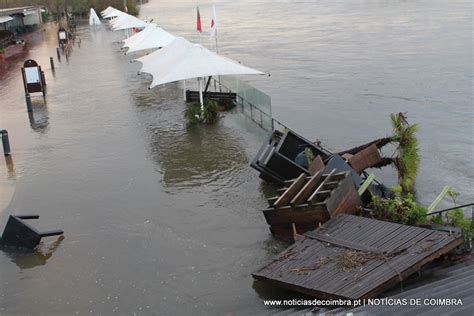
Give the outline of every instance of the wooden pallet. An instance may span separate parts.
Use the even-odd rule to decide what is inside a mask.
[[[333,216],[344,213],[349,214],[354,214],[361,203],[359,196],[356,191],[353,180],[349,172],[342,172],[338,173],[334,169],[327,173],[322,170],[309,177],[304,173],[292,181],[284,182],[288,186],[279,191],[281,195],[268,199],[269,207],[263,211],[266,220],[270,227],[272,234],[282,237],[292,237],[294,232],[301,234],[307,231],[317,228],[320,224],[325,222]]]

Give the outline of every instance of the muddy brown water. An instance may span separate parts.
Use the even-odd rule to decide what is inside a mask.
[[[273,188],[261,182],[248,164],[265,138],[267,133],[235,113],[226,113],[216,126],[188,126],[183,119],[184,105],[180,83],[148,90],[149,77],[136,75],[140,65],[121,53],[117,42],[124,34],[82,25],[77,29],[82,45],[74,48],[70,60],[56,61],[57,38],[52,24],[32,43],[30,52],[0,64],[0,127],[9,130],[13,156],[10,164],[0,160],[1,230],[9,213],[37,213],[42,217],[33,224],[43,229],[64,229],[65,239],[47,239],[34,254],[0,250],[0,313],[86,314],[109,313],[178,315],[185,314],[261,314],[276,311],[263,305],[262,298],[292,297],[288,293],[255,284],[249,274],[286,246],[271,237],[260,211]],[[472,58],[472,4],[467,1],[383,1],[239,1],[214,1],[218,7],[220,52],[249,66],[271,73],[271,77],[250,77],[245,79],[272,97],[274,116],[308,138],[321,140],[331,150],[343,149],[390,133],[388,114],[407,110],[411,122],[420,122],[421,167],[417,188],[421,203],[429,204],[444,185],[451,185],[462,194],[459,200],[472,201],[473,159]],[[166,30],[199,42],[195,31],[195,3],[191,1],[151,1],[142,8],[141,16],[153,18]],[[34,114],[29,117],[26,111],[19,67],[26,58],[34,58],[44,67],[49,89],[45,105],[39,96],[33,96]],[[210,17],[210,3],[202,3],[200,7],[205,31]],[[392,170],[388,169],[377,173],[386,183],[394,183]],[[55,57],[56,72],[49,70],[49,56]],[[204,34],[202,43],[213,46]]]

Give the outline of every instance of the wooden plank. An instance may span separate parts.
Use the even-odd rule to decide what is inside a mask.
[[[337,188],[337,187],[339,183],[338,181],[330,181],[326,182],[323,188],[325,190],[332,190],[336,188]]]
[[[320,191],[316,194],[319,196],[320,201],[323,201],[331,195],[331,190],[322,190],[324,191]]]
[[[355,190],[352,179],[350,178],[352,186],[350,187],[349,191],[343,198],[335,207],[330,210],[330,216],[333,217],[342,214],[353,214],[353,215],[357,213],[358,209],[362,204],[362,202],[359,196]],[[327,205],[328,209],[331,206]]]
[[[342,171],[344,172],[340,172],[333,174],[333,175],[332,179],[336,181],[337,181],[341,180],[345,178],[345,175],[347,171]],[[285,180],[284,183],[285,186],[288,187],[296,180],[294,179],[290,179],[292,180]],[[313,175],[311,175],[306,177],[306,180],[309,181]]]
[[[273,205],[279,197],[280,196],[275,196],[273,197],[267,199],[267,200],[269,204],[269,207],[272,207]]]
[[[310,195],[311,195],[313,191],[317,186],[317,184],[320,180],[322,176],[323,171],[321,169],[321,171],[313,175],[310,179],[295,197],[290,201],[290,205],[295,206],[305,203]]]
[[[338,238],[333,236],[327,235],[322,234],[314,232],[309,232],[305,234],[305,235],[313,239],[315,239],[342,247],[350,249],[353,249],[361,251],[370,252],[378,254],[383,254],[384,252],[383,250],[376,248],[362,245],[352,242],[348,240]]]
[[[349,153],[345,153],[340,157],[346,161],[347,161],[354,155]]]
[[[317,205],[313,206],[302,207],[295,211],[290,208],[271,209],[263,211],[265,218],[267,222],[270,226],[277,225],[291,225],[292,223],[299,224],[303,224],[313,222],[326,222],[329,218],[329,217],[325,208],[323,205]]]
[[[320,155],[317,155],[313,160],[309,166],[308,169],[310,175],[314,175],[320,171],[322,171],[323,170],[325,166],[323,161]]]
[[[305,182],[306,174],[302,173],[290,186],[277,200],[273,205],[275,208],[279,208],[287,205],[301,189],[304,186]]]
[[[314,203],[316,203],[317,197],[317,193],[322,190],[326,183],[327,181],[328,183],[331,178],[331,177],[336,171],[336,169],[332,169],[332,170],[327,176],[321,183],[318,187],[312,194],[308,199],[309,204]]]
[[[258,271],[261,275],[270,276],[283,270],[287,269],[292,263],[288,261],[299,261],[310,253],[313,252],[318,251],[321,246],[316,244],[309,239],[305,237],[303,239],[295,243],[286,250],[281,253],[268,265],[264,267]]]
[[[324,201],[330,214],[331,214],[333,210],[337,208],[337,207],[345,198],[345,196],[351,193],[350,189],[355,186],[354,185],[353,181],[348,172],[346,174],[346,178],[338,182],[327,182],[323,189],[331,191],[330,195],[325,200],[321,200],[318,196],[315,201],[321,202]]]
[[[360,175],[364,170],[373,166],[381,162],[381,158],[380,153],[376,145],[374,144],[357,153],[348,159],[349,165]]]
[[[281,188],[280,188],[276,190],[277,194],[281,195],[282,194],[287,190],[288,190],[289,187],[283,187]]]

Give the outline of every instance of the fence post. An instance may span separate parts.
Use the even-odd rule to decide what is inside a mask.
[[[26,93],[25,96],[26,101],[27,109],[28,112],[32,112],[32,107],[31,98],[29,93]]]
[[[10,155],[10,151],[11,151],[10,147],[9,138],[7,130],[2,130],[0,131],[1,135],[3,148],[4,154],[6,156]]]

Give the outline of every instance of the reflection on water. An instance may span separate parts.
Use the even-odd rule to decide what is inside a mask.
[[[8,173],[8,179],[10,180],[14,180],[15,178],[15,169],[12,155],[3,156],[5,157],[5,162],[7,167]]]
[[[47,133],[49,125],[49,115],[48,111],[47,106],[44,102],[44,104],[33,103],[33,110],[32,112],[28,112],[28,116],[31,128],[35,131],[39,133]]]
[[[61,235],[58,239],[51,243],[45,243],[42,241],[35,250],[26,250],[11,248],[12,247],[1,246],[0,250],[4,252],[7,257],[18,266],[21,270],[30,269],[39,266],[43,266],[52,256],[55,251],[59,246],[65,237]]]
[[[184,129],[164,130],[158,126],[152,129],[152,134],[151,153],[153,157],[161,166],[164,177],[163,179],[166,185],[171,186],[181,185],[182,186],[191,186],[207,184],[220,185],[226,185],[221,182],[228,178],[233,169],[247,163],[247,159],[243,150],[231,134],[224,131],[220,125],[212,126],[187,125]]]

